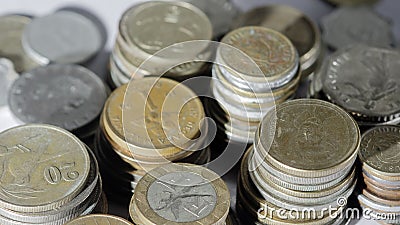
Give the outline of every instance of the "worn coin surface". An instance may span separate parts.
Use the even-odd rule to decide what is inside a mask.
[[[398,97],[400,93],[400,76],[398,76],[396,71],[400,70],[400,52],[393,50],[370,47],[363,45],[356,45],[356,46],[343,49],[334,54],[329,60],[326,71],[322,75],[323,92],[334,102],[349,112],[358,114],[368,117],[378,117],[387,120],[386,117],[400,113],[400,100]]]
[[[38,125],[34,124],[12,128],[0,134],[1,167],[0,188],[0,205],[5,208],[16,211],[31,212],[40,212],[54,209],[54,208],[66,203],[72,199],[81,191],[85,184],[89,173],[90,167],[89,155],[84,145],[78,139],[68,132],[62,129],[48,125]]]
[[[221,178],[213,172],[203,167],[189,164],[170,164],[158,168],[145,175],[136,186],[134,195],[131,201],[137,206],[137,210],[133,211],[131,206],[130,213],[131,214],[137,214],[143,223],[160,224],[221,224],[227,217],[230,205],[230,197],[228,188]],[[132,218],[137,216],[133,215]]]
[[[102,40],[100,32],[97,26],[89,19],[77,13],[70,11],[58,11],[56,13],[35,19],[29,24],[27,26],[23,34],[22,42],[25,50],[36,62],[44,65],[51,62],[60,63],[78,63],[85,62],[100,50],[102,46]]]
[[[125,219],[110,215],[94,214],[93,215],[89,215],[77,218],[65,224],[68,225],[134,225]]]
[[[260,125],[260,146],[266,146],[260,153],[266,156],[270,163],[282,170],[294,175],[303,176],[312,176],[316,177],[329,175],[337,172],[345,167],[355,159],[360,143],[360,132],[356,123],[349,114],[337,106],[333,104],[319,100],[303,99],[289,101],[278,105],[275,110],[269,112]],[[268,154],[262,153],[264,150]]]
[[[7,105],[7,98],[10,87],[14,81],[18,78],[18,74],[14,71],[14,66],[12,62],[6,58],[0,58],[0,108]]]
[[[391,24],[388,19],[384,18],[373,11],[372,7],[342,7],[322,19],[323,38],[328,45],[334,49],[338,49],[352,45],[361,43],[374,46],[389,47],[395,43]]]
[[[100,114],[107,97],[107,91],[105,85],[99,77],[87,69],[83,67],[76,65],[53,64],[48,66],[37,68],[23,75],[15,81],[10,90],[8,99],[10,108],[13,114],[21,121],[27,123],[43,123],[55,125],[71,131],[73,131],[90,123]]]
[[[3,57],[10,59],[14,63],[16,71],[20,73],[27,71],[33,68],[39,66],[27,54],[24,50],[22,44],[22,35],[26,25],[30,23],[31,19],[28,17],[17,15],[10,15],[6,16],[0,16],[0,58]]]

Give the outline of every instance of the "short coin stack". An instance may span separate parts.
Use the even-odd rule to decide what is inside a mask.
[[[251,143],[258,124],[266,113],[277,104],[285,101],[293,97],[298,86],[301,72],[299,64],[299,58],[295,48],[288,38],[276,31],[267,28],[254,26],[240,28],[229,33],[222,39],[222,43],[217,50],[216,63],[213,67],[212,93],[224,113],[216,115],[210,115],[215,118],[220,129],[224,130],[227,136],[232,140],[243,143]]]
[[[200,10],[194,6],[188,3],[182,2],[154,1],[156,2],[148,2],[133,6],[122,15],[119,26],[119,32],[110,59],[110,71],[109,82],[112,86],[117,87],[128,82],[133,77],[141,77],[149,75],[165,75],[179,81],[184,80],[202,73],[208,68],[208,64],[201,62],[198,63],[190,62],[182,64],[179,61],[180,56],[177,52],[183,51],[178,45],[176,51],[170,51],[158,54],[142,66],[142,63],[159,51],[174,44],[187,41],[202,40],[212,40],[212,26],[207,16]],[[191,51],[193,55],[203,60],[209,59],[210,55],[202,53],[208,48],[205,44],[204,48],[192,49],[185,49],[185,54]]]
[[[358,196],[360,204],[372,219],[391,224],[396,224],[400,223],[400,170],[399,166],[400,156],[400,147],[399,143],[400,139],[400,127],[396,126],[387,126],[380,126],[367,131],[363,135],[360,148],[359,157],[362,162],[364,181],[366,186],[361,195]]]
[[[355,121],[345,112],[333,104],[317,100],[292,100],[277,106],[276,110],[270,111],[261,123],[256,135],[255,143],[243,161],[238,186],[237,210],[262,224],[341,224],[345,218],[339,215],[346,207],[348,198],[352,193],[356,183],[355,170],[353,165],[356,158],[360,142],[360,132]],[[291,210],[300,213],[312,208],[312,213],[303,215],[289,214]],[[327,211],[330,207],[338,216],[329,215]],[[283,213],[278,213],[278,209],[283,209]]]
[[[74,218],[91,213],[96,206],[101,196],[102,188],[96,159],[89,149],[78,139],[68,132],[60,128],[48,125],[38,125],[34,124],[12,128],[0,133],[1,168],[0,203],[0,223],[11,225],[29,224],[52,225],[61,225]]]
[[[225,225],[228,215],[230,207],[230,197],[229,190],[223,180],[215,173],[203,167],[190,164],[184,164],[178,163],[163,166],[150,171],[139,182],[130,204],[130,215],[134,223],[146,225],[167,224],[173,225],[184,224],[208,224]]]
[[[111,95],[106,103],[101,120],[100,131],[98,135],[96,152],[104,179],[109,186],[104,186],[112,193],[130,193],[135,187],[137,182],[146,171],[174,161],[193,163],[202,165],[208,162],[210,157],[210,150],[204,146],[206,144],[207,122],[203,123],[204,115],[204,109],[198,97],[186,86],[168,78],[147,77],[131,81],[128,85],[124,85],[116,89]]]

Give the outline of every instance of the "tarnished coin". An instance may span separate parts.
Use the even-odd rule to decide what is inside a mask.
[[[20,78],[15,81],[10,90],[8,99],[10,108],[14,115],[21,121],[27,123],[43,123],[55,125],[66,129],[72,131],[87,125],[100,115],[105,101],[107,97],[107,91],[105,85],[99,77],[87,69],[83,67],[76,65],[53,64],[48,66],[36,68],[28,73],[23,74]]]
[[[379,15],[370,7],[342,7],[322,19],[323,37],[326,43],[333,49],[338,49],[356,44],[360,44],[361,43],[374,46],[387,47],[392,46],[395,42],[391,23],[386,19]]]
[[[81,63],[87,61],[102,48],[102,40],[100,32],[97,26],[89,19],[77,13],[70,11],[58,11],[56,13],[35,19],[27,26],[23,34],[22,43],[26,52],[38,63],[45,65],[51,62],[60,63]]]
[[[1,207],[15,211],[24,212],[40,212],[52,210],[70,201],[81,191],[85,184],[89,173],[90,167],[89,155],[84,145],[73,135],[62,129],[48,125],[26,125],[7,130],[0,134],[1,167],[0,204]]]
[[[65,224],[66,225],[115,225],[134,225],[125,219],[110,215],[94,214],[93,215],[89,215],[77,218]]]
[[[9,60],[5,58],[0,58],[0,104],[0,108],[7,105],[7,100],[8,92],[13,82],[18,78],[18,74],[14,71],[14,67],[13,63]]]
[[[356,123],[352,117],[339,107],[333,104],[319,100],[305,99],[299,99],[286,102],[277,106],[275,110],[270,111],[264,119],[260,126],[259,142],[262,149],[257,152],[266,157],[265,160],[287,173],[303,177],[321,177],[336,173],[354,162],[360,143],[360,132]]]
[[[221,178],[213,172],[203,167],[189,164],[171,164],[157,168],[151,171],[142,178],[136,186],[134,195],[131,201],[130,211],[131,217],[141,220],[133,222],[140,224],[223,224],[227,218],[230,206],[230,197],[228,188]],[[132,204],[137,205],[133,211]]]
[[[376,172],[384,175],[391,176],[400,176],[400,164],[399,166],[400,158],[400,127],[396,126],[379,126],[368,131],[363,135],[361,143],[359,155],[362,162]]]
[[[345,109],[345,110],[354,114],[362,120],[365,117],[372,117],[381,122],[388,121],[398,116],[400,112],[400,100],[398,97],[400,93],[400,76],[398,76],[396,71],[400,70],[400,53],[395,50],[377,48],[361,45],[357,45],[353,47],[346,48],[334,54],[329,61],[325,73],[322,73],[323,92],[328,96],[331,101]]]
[[[31,19],[28,17],[16,15],[9,15],[0,17],[0,58],[3,57],[10,59],[14,63],[16,71],[20,73],[27,71],[34,68],[38,66],[27,54],[23,48],[22,43],[22,35],[26,25],[30,23]]]

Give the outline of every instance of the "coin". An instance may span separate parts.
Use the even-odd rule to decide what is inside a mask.
[[[80,225],[82,224],[89,225],[131,225],[133,224],[126,220],[125,219],[110,215],[94,214],[93,215],[89,215],[77,218],[65,224],[68,225]]]
[[[389,47],[395,44],[393,32],[392,31],[392,26],[388,19],[385,18],[373,11],[372,7],[344,7],[336,10],[322,19],[323,38],[328,45],[335,50],[356,44],[365,44],[371,46]]]
[[[136,187],[134,195],[131,201],[130,211],[131,217],[140,219],[140,221],[134,221],[135,223],[148,224],[190,224],[196,223],[201,224],[222,224],[228,216],[230,201],[229,191],[226,185],[218,175],[206,168],[189,164],[170,164],[158,168],[145,175],[139,182]],[[132,204],[135,204],[137,210],[132,210]]]
[[[89,124],[99,116],[107,96],[107,91],[105,85],[99,77],[87,69],[77,65],[73,65],[54,64],[48,66],[36,68],[28,73],[23,74],[20,78],[15,81],[10,90],[9,99],[9,106],[13,114],[21,121],[25,123],[45,123],[59,126],[70,131],[77,131],[81,128]]]
[[[17,15],[10,15],[6,16],[1,16],[0,19],[0,58],[3,57],[7,58],[13,62],[15,66],[15,70],[20,73],[25,72],[38,66],[40,66],[30,58],[24,50],[21,42],[23,32],[27,24],[31,23],[31,19],[28,17]]]
[[[15,72],[13,63],[9,60],[6,58],[0,58],[0,80],[1,78],[0,85],[0,92],[1,90],[0,99],[0,108],[1,108],[7,105],[7,102],[8,92],[13,82],[18,78],[18,74]]]
[[[27,25],[23,34],[22,41],[25,51],[38,63],[42,65],[50,64],[50,62],[61,63],[81,63],[87,61],[101,49],[102,45],[102,38],[97,26],[89,19],[77,13],[70,11],[59,11],[46,16],[33,19],[31,23]]]
[[[88,152],[85,147],[78,139],[62,129],[48,125],[26,125],[7,130],[0,134],[1,151],[4,156],[1,160],[3,165],[0,205],[11,210],[30,212],[38,212],[52,209],[66,203],[75,197],[82,189],[84,185],[90,169]]]

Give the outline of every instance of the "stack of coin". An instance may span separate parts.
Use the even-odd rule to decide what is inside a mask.
[[[111,187],[104,186],[112,195],[115,191],[119,193],[132,192],[141,176],[147,171],[172,161],[193,163],[202,165],[208,162],[210,157],[210,150],[205,146],[207,141],[207,123],[203,122],[204,116],[204,109],[198,97],[186,86],[168,78],[147,77],[131,81],[129,86],[125,84],[114,91],[107,101],[101,118],[100,129],[96,142],[96,151],[103,177]]]
[[[313,73],[319,63],[322,62],[323,57],[323,48],[320,31],[318,27],[313,20],[299,10],[287,5],[267,5],[269,6],[257,7],[245,13],[236,20],[234,24],[234,28],[237,28],[245,26],[262,26],[276,30],[287,36],[296,48],[299,53],[302,73],[302,77],[306,77]]]
[[[98,121],[100,116],[109,91],[102,80],[95,74],[82,66],[62,64],[53,64],[47,66],[35,68],[29,72],[22,74],[13,84],[9,92],[8,101],[11,111],[20,123],[43,123],[55,125],[63,128],[73,133],[86,143],[91,142],[98,127]]]
[[[167,224],[173,225],[174,224],[226,224],[227,219],[230,207],[230,197],[229,190],[223,180],[214,172],[203,167],[190,164],[183,164],[179,163],[166,165],[152,170],[148,173],[140,180],[130,203],[130,215],[134,223],[146,225]]]
[[[34,124],[12,128],[0,133],[1,168],[0,201],[0,223],[13,225],[28,224],[55,225],[63,224],[74,218],[91,213],[98,203],[102,190],[102,186],[96,159],[89,149],[77,138],[65,130],[49,125]]]
[[[317,100],[302,99],[290,101],[277,106],[275,110],[269,112],[261,123],[256,135],[254,144],[246,154],[241,166],[241,173],[238,184],[237,210],[262,224],[341,224],[344,218],[338,215],[346,208],[348,198],[353,192],[356,182],[354,163],[360,143],[360,132],[356,123],[351,116],[338,107],[330,103]],[[312,214],[301,215],[289,214],[293,211],[300,213],[312,208]],[[332,209],[338,216],[328,214],[328,209]]]
[[[390,224],[400,224],[400,169],[399,165],[400,157],[400,127],[386,125],[373,128],[364,133],[362,138],[359,155],[362,164],[365,187],[362,192],[358,197],[360,204],[364,209],[365,211],[369,210],[369,215],[372,219]]]
[[[293,97],[298,86],[301,74],[299,59],[296,49],[287,37],[278,32],[268,28],[253,26],[236,29],[228,34],[222,39],[222,43],[217,50],[216,63],[213,67],[212,73],[213,79],[211,85],[213,95],[224,113],[212,115],[229,138],[235,141],[243,143],[251,143],[258,125],[260,121],[266,113],[278,103],[282,103],[288,99]]]
[[[130,222],[125,220],[125,219],[110,215],[94,214],[93,215],[89,215],[77,218],[65,224],[66,225],[83,225],[81,224],[90,225],[134,225]]]
[[[388,124],[398,124],[400,120],[400,102],[398,98],[400,91],[398,87],[400,84],[400,78],[396,72],[400,69],[400,53],[396,50],[371,47],[363,45],[356,45],[356,46],[345,48],[334,53],[329,60],[325,62],[321,70],[317,75],[315,80],[311,83],[310,95],[317,98],[326,99],[340,106],[352,115],[356,120],[360,126],[365,127]]]
[[[119,25],[119,32],[110,59],[110,65],[109,81],[112,86],[118,87],[127,82],[133,77],[141,77],[149,75],[164,75],[179,81],[204,73],[208,68],[208,64],[201,62],[190,62],[182,64],[179,60],[179,56],[182,51],[182,47],[176,46],[175,50],[164,53],[160,53],[153,57],[152,56],[159,51],[165,48],[175,44],[187,41],[202,40],[212,40],[212,26],[207,16],[200,10],[191,4],[183,2],[152,1],[133,6],[122,15]],[[207,50],[207,45],[203,45],[205,48],[189,49],[185,48],[185,53],[190,52],[195,56],[203,60],[207,60],[212,56],[203,52]],[[141,65],[150,57],[152,58],[145,65]]]

